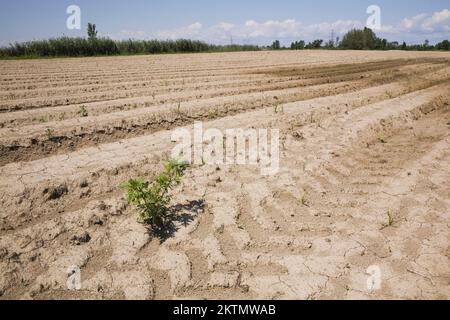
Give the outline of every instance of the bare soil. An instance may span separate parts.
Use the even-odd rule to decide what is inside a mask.
[[[0,299],[238,299],[450,299],[450,66],[449,53],[320,51],[260,52],[13,61],[0,61]],[[173,147],[170,137],[173,129],[183,127],[191,129],[194,121],[203,121],[204,128],[275,128],[281,131],[282,148],[278,175],[264,177],[257,166],[190,166],[182,182],[172,193],[173,224],[161,234],[136,221],[136,209],[126,203],[120,184],[136,176],[150,180],[161,170]],[[75,265],[81,268],[82,289],[77,291],[67,289],[68,267]],[[381,272],[381,289],[368,290],[369,266],[378,266]]]

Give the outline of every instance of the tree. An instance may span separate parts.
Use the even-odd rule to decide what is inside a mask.
[[[364,32],[364,35],[365,47],[371,50],[376,48],[375,47],[376,42],[377,38],[376,35],[371,29],[366,27],[363,32]]]
[[[403,42],[401,49],[403,50],[407,50],[407,46],[406,42]]]
[[[329,41],[325,43],[324,47],[328,49],[334,49],[335,47],[335,41],[333,40],[329,40]]]
[[[317,39],[309,43],[308,44],[306,47],[306,49],[320,49],[322,45],[323,41],[322,39]]]
[[[96,25],[91,23],[88,23],[87,30],[88,39],[93,40],[97,39],[97,34],[98,32],[96,28]]]
[[[345,49],[362,50],[374,50],[377,46],[377,38],[375,34],[371,29],[366,27],[362,30],[354,29],[349,31],[343,38],[341,42],[340,47]]]
[[[275,40],[272,45],[271,48],[274,50],[279,50],[281,47],[280,42],[279,40]]]
[[[440,50],[450,51],[450,44],[449,40],[445,40],[441,42],[436,45],[436,47],[439,51]]]
[[[291,45],[291,49],[294,50],[303,50],[305,47],[305,41],[301,40],[299,41],[293,42]]]
[[[386,50],[388,47],[388,43],[387,39],[376,38],[375,46],[374,49],[382,50]]]
[[[388,49],[393,50],[395,50],[399,48],[399,42],[395,41],[388,43]]]

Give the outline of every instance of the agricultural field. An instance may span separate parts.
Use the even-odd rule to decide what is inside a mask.
[[[0,299],[427,299],[450,299],[450,53],[381,51],[284,51],[0,61]],[[174,146],[171,135],[177,127],[191,129],[197,120],[206,128],[275,128],[280,130],[279,172],[265,177],[255,165],[190,165],[180,183],[171,191],[170,226],[158,231],[138,221],[136,206],[128,204],[122,184],[137,177],[150,181],[163,170]],[[81,287],[74,290],[67,285],[74,265],[80,269]],[[370,287],[372,269],[379,273],[379,287]]]

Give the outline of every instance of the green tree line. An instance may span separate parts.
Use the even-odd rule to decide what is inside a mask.
[[[437,50],[450,51],[450,41],[445,40],[435,45],[430,45],[428,41],[419,45],[407,45],[406,43],[390,42],[386,39],[378,38],[374,32],[368,28],[350,30],[341,40],[338,38],[325,42],[321,39],[317,39],[308,43],[302,40],[293,42],[289,48],[282,47],[279,40],[274,41],[272,45],[267,47],[261,47],[253,45],[212,45],[202,41],[185,39],[173,40],[123,40],[117,41],[103,37],[99,38],[96,25],[89,23],[87,30],[87,38],[77,37],[63,37],[45,40],[38,40],[20,43],[14,43],[0,49],[0,58],[35,57],[72,57],[116,55],[154,54],[179,53],[218,52],[247,51],[270,50],[282,50],[325,49],[378,50]]]
[[[437,50],[448,51],[450,50],[450,41],[445,40],[435,45],[430,45],[428,39],[422,44],[407,45],[405,41],[401,44],[398,42],[390,42],[386,39],[379,38],[372,30],[368,28],[356,29],[351,30],[340,40],[339,38],[333,39],[323,45],[324,41],[322,40],[315,40],[307,44],[303,40],[292,42],[290,49],[294,50],[313,49],[332,49],[355,50],[404,50],[427,51]]]

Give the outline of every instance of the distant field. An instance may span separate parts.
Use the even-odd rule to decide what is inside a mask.
[[[450,260],[450,54],[437,52],[283,51],[32,60],[0,61],[0,298],[102,298],[169,299],[176,298],[242,299],[339,299],[362,298],[450,299]],[[127,204],[119,185],[133,177],[152,179],[161,169],[172,148],[171,129],[192,126],[194,121],[203,121],[206,128],[279,128],[282,142],[280,171],[276,176],[265,177],[253,166],[192,166],[174,194],[173,205],[177,205],[175,228],[162,239],[149,233],[146,227],[136,221],[135,209]],[[380,266],[383,283],[380,291],[367,292],[367,267]],[[73,265],[81,266],[82,290],[67,291],[67,268]]]

